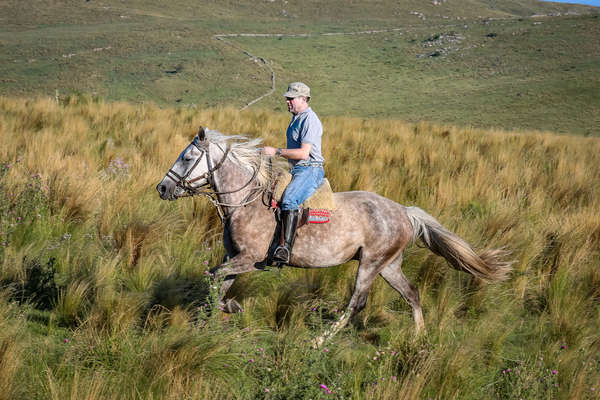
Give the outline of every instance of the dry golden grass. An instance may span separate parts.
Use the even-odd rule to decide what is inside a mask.
[[[2,313],[6,315],[0,316],[0,399],[11,399],[16,392],[17,386],[17,379],[19,371],[23,366],[22,357],[22,350],[23,346],[19,337],[21,325],[15,326],[13,321],[8,318],[10,311],[4,301],[2,301],[3,309]]]

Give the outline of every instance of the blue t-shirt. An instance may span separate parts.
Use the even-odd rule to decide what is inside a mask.
[[[310,107],[305,110],[293,116],[286,132],[287,144],[287,149],[296,149],[301,148],[302,143],[309,143],[312,145],[307,162],[319,162],[323,163],[324,159],[321,152],[321,141],[323,130],[321,122],[315,112]],[[303,160],[288,160],[292,167]]]

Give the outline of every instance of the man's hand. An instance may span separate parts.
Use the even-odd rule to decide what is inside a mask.
[[[276,148],[269,146],[265,146],[263,149],[263,154],[267,155],[268,156],[275,156],[276,154],[277,148]]]

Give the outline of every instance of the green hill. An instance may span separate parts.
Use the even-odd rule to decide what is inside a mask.
[[[0,95],[66,97],[77,92],[109,99],[186,106],[244,105],[271,90],[271,67],[275,74],[276,92],[252,106],[283,111],[280,94],[291,80],[304,80],[314,89],[314,107],[324,115],[347,115],[492,127],[533,129],[600,136],[600,29],[598,8],[536,1],[356,1],[300,2],[275,0],[251,1],[177,1],[166,4],[158,1],[47,1],[28,2],[8,1],[0,3]],[[236,33],[283,34],[269,37],[230,37],[218,41],[214,35]],[[267,65],[248,56],[245,52],[266,60]]]

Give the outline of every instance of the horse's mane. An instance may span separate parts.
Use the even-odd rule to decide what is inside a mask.
[[[262,155],[262,150],[259,146],[263,140],[259,138],[251,138],[241,135],[225,135],[218,131],[205,129],[206,140],[212,143],[224,147],[228,145],[230,148],[230,157],[236,164],[252,173],[258,168],[257,178],[257,182],[259,186],[267,188],[276,176],[288,169],[286,162],[275,158]]]

